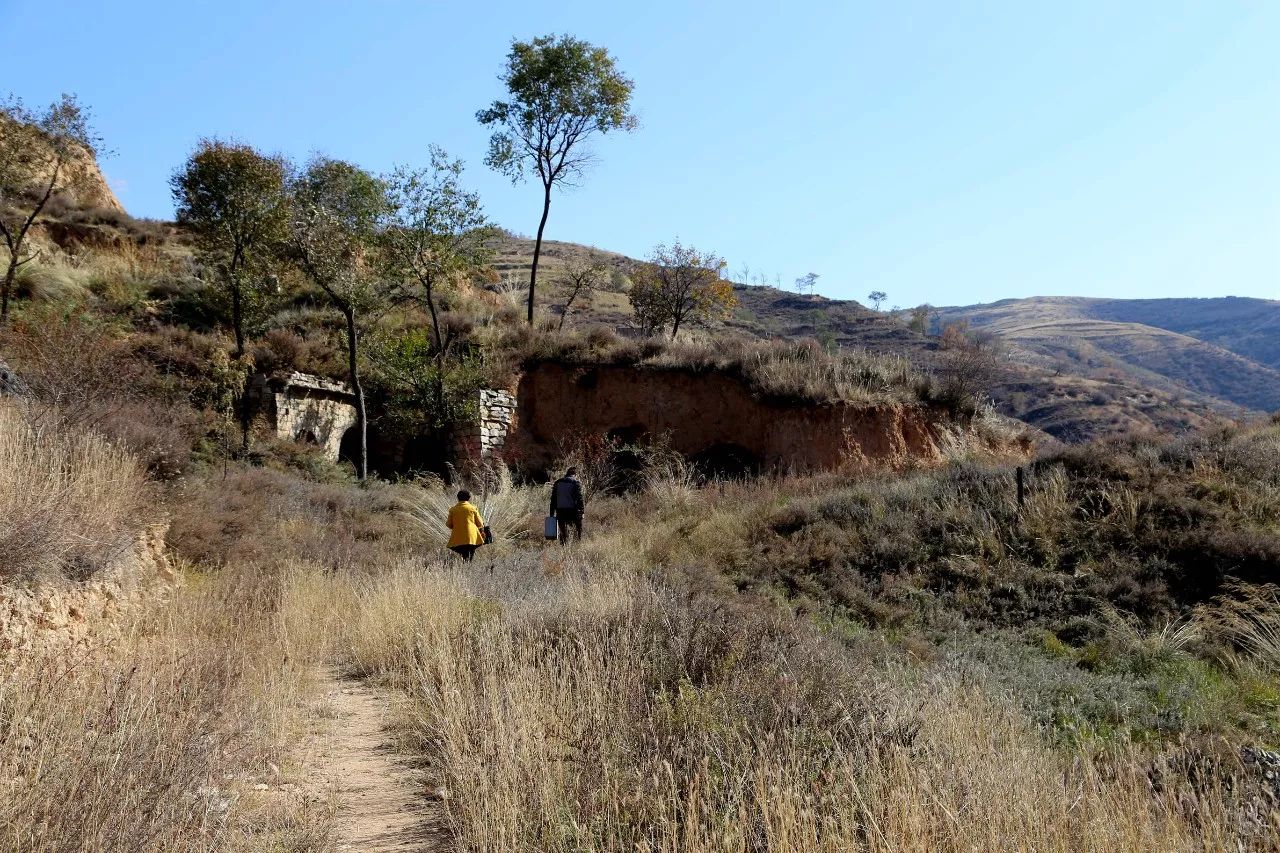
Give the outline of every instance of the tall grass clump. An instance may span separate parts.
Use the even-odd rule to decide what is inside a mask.
[[[72,301],[87,296],[88,290],[77,271],[60,265],[31,262],[19,268],[15,281],[15,296],[33,301],[54,303]]]
[[[1238,662],[1241,658],[1265,672],[1275,675],[1280,674],[1280,587],[1270,584],[1257,586],[1237,584],[1232,586],[1228,593],[1197,609],[1196,616],[1200,627],[1225,645],[1228,658]]]
[[[1215,849],[1258,842],[1277,827],[1233,824],[1231,792],[1213,782],[1167,773],[1154,788],[1144,758],[1128,752],[1063,754],[1050,748],[1012,705],[928,669],[870,666],[803,623],[773,611],[679,591],[635,571],[624,558],[592,564],[557,552],[516,554],[484,574],[415,565],[357,579],[314,576],[300,603],[319,602],[336,652],[360,672],[385,675],[412,692],[419,704],[414,726],[445,791],[448,820],[458,849],[528,851],[875,851]],[[302,631],[315,630],[311,606],[297,606],[294,618]]]
[[[538,522],[545,513],[548,497],[543,488],[516,483],[507,467],[502,464],[480,468],[462,480],[462,485],[449,485],[439,478],[429,477],[402,499],[404,512],[424,531],[445,541],[450,533],[446,523],[450,509],[457,503],[457,493],[463,487],[472,493],[471,500],[498,541],[530,540],[540,528]]]
[[[109,643],[106,638],[73,652],[36,649],[3,670],[0,681],[0,849],[33,853],[75,850],[126,852],[160,850],[211,851],[260,849],[325,850],[329,815],[324,802],[304,803],[253,790],[256,785],[276,787],[280,773],[296,773],[296,748],[302,734],[299,710],[305,698],[311,648],[290,643],[274,614],[280,591],[278,577],[255,566],[199,578],[118,627]]]
[[[39,429],[27,420],[17,406],[0,403],[0,511],[0,580],[32,576],[45,571],[59,571],[76,578],[90,575],[127,547],[142,525],[140,515],[144,497],[144,474],[135,460],[93,433],[59,426],[55,421]]]

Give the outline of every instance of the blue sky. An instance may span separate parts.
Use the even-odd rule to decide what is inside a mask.
[[[6,46],[4,87],[34,103],[72,90],[95,109],[98,127],[116,153],[103,164],[125,206],[137,216],[170,217],[167,177],[202,135],[234,137],[300,158],[319,150],[381,172],[398,163],[425,164],[432,142],[468,162],[468,176],[495,222],[527,235],[536,229],[540,200],[536,186],[514,186],[482,165],[488,135],[473,115],[501,92],[496,78],[511,39],[565,31],[609,47],[635,83],[640,130],[596,145],[598,161],[584,186],[554,199],[547,235],[642,256],[656,243],[677,237],[786,284],[809,270],[820,274],[820,293],[861,300],[872,288],[887,291],[890,304],[960,304],[1031,295],[1155,296],[1280,295],[1280,2],[1055,2],[703,3],[355,2],[0,2],[8,31],[22,34]]]

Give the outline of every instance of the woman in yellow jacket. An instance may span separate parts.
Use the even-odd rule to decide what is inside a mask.
[[[465,561],[471,561],[477,548],[485,544],[483,529],[484,522],[477,508],[470,501],[471,495],[466,489],[457,493],[458,503],[450,509],[446,523],[451,532],[448,544],[449,548],[462,556]]]

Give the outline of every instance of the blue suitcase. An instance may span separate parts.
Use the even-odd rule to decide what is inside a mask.
[[[555,540],[558,536],[558,524],[555,517],[549,516],[545,519],[544,526],[544,535],[547,540]]]

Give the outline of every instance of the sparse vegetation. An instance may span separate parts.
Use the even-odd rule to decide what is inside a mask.
[[[862,351],[845,351],[832,355],[815,341],[767,342],[733,339],[671,342],[623,339],[605,328],[565,334],[513,332],[500,341],[498,352],[505,358],[499,365],[527,364],[542,361],[587,364],[631,365],[655,369],[727,374],[740,377],[753,389],[776,398],[821,403],[844,400],[852,402],[929,400],[932,393],[932,379],[905,358]]]
[[[0,848],[20,850],[332,850],[335,821],[323,796],[285,796],[285,780],[304,779],[304,732],[318,721],[314,674],[330,667],[402,692],[408,702],[396,729],[422,757],[418,787],[432,791],[458,850],[832,853],[849,850],[1274,850],[1280,837],[1280,589],[1280,422],[1097,442],[1012,460],[991,450],[1028,446],[986,400],[992,385],[1009,384],[1000,338],[926,305],[893,319],[813,294],[816,273],[797,279],[798,294],[733,287],[720,258],[676,243],[638,266],[620,256],[542,240],[553,187],[580,173],[591,136],[634,128],[630,84],[606,51],[566,35],[514,43],[503,78],[510,96],[477,116],[494,130],[488,163],[514,178],[537,172],[545,198],[529,270],[526,324],[507,300],[527,258],[516,237],[491,231],[457,161],[432,148],[430,167],[377,178],[354,164],[317,157],[302,171],[240,143],[204,142],[173,178],[180,225],[146,224],[58,197],[59,159],[32,214],[10,173],[0,174],[0,215],[17,224],[3,296],[20,298],[0,335],[23,397],[0,399],[0,594],[49,580],[81,592],[141,536],[164,526],[179,582],[62,646],[24,648],[0,676]],[[562,437],[556,467],[579,466],[589,498],[589,538],[575,548],[537,548],[548,492],[498,461],[421,475],[404,445],[395,482],[368,475],[368,422],[384,440],[447,447],[459,419],[473,418],[481,387],[508,387],[518,370],[547,361],[583,368],[611,365],[736,379],[772,403],[947,407],[955,417],[926,425],[939,457],[905,459],[898,469],[759,476],[762,464],[684,458],[661,436],[627,439],[628,430]],[[345,378],[356,391],[361,448],[354,465],[331,462],[317,448],[259,434],[254,454],[228,452],[236,413],[249,450],[245,382],[252,367]],[[1165,398],[1130,399],[1123,371],[1079,341],[1070,357],[1090,364],[1092,377],[1061,392],[1083,408],[1154,408]],[[444,550],[444,520],[460,486],[468,487],[497,540],[466,565]],[[58,150],[93,153],[95,144],[73,99],[46,116],[73,142]],[[567,287],[563,313],[534,319],[539,267]],[[0,171],[15,140],[35,140],[12,104],[0,132]],[[1015,399],[1019,414],[1045,403],[1026,385]]]
[[[143,472],[130,456],[111,446],[99,436],[54,422],[33,423],[16,407],[0,399],[0,469],[6,473],[0,484],[0,583],[51,571],[78,578],[90,576],[110,559],[120,554],[136,537],[144,496]]]
[[[585,147],[593,136],[618,131],[632,131],[639,123],[629,109],[634,83],[621,73],[607,50],[571,36],[553,34],[526,42],[514,41],[501,77],[510,100],[497,100],[476,114],[480,124],[494,128],[486,163],[518,183],[530,173],[536,174],[543,189],[543,205],[530,268],[527,304],[527,323],[533,326],[538,266],[553,188],[579,180],[591,156]]]

